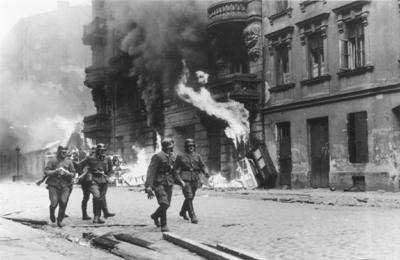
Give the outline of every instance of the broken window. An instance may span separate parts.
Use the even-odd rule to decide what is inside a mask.
[[[344,32],[344,38],[340,40],[340,51],[341,55],[340,60],[340,65],[341,69],[354,69],[365,66],[365,47],[364,26],[361,22],[361,20],[356,20],[345,24]]]
[[[368,135],[367,118],[367,114],[366,110],[361,112],[357,112],[348,114],[348,139],[349,161],[352,163],[363,163],[368,162]]]
[[[289,73],[289,52],[287,44],[281,44],[283,45],[278,45],[275,50],[276,56],[275,71],[276,69],[276,79],[277,85],[279,85],[288,84],[290,80]]]
[[[276,13],[279,13],[285,11],[287,8],[288,10],[288,0],[276,0],[275,3],[275,9]]]
[[[315,33],[308,36],[307,40],[309,68],[309,78],[315,78],[321,76],[325,74],[324,56],[323,39],[321,35],[321,33]]]

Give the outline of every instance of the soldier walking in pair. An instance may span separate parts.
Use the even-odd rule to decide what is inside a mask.
[[[156,226],[161,227],[161,231],[165,232],[169,231],[167,224],[167,210],[170,206],[172,193],[173,189],[173,185],[178,178],[173,170],[175,158],[173,151],[173,140],[168,138],[167,138],[162,141],[162,151],[152,156],[150,166],[149,164],[145,185],[145,189],[149,199],[153,198],[155,193],[159,206],[155,212],[151,216]],[[182,186],[185,183],[181,182]]]
[[[53,158],[49,160],[45,168],[45,175],[47,178],[46,182],[49,193],[50,204],[49,208],[50,214],[50,219],[54,224],[57,220],[57,225],[62,228],[62,222],[65,216],[65,212],[72,189],[73,182],[73,178],[75,174],[75,169],[71,160],[67,158],[68,147],[58,146],[56,158]],[[56,220],[55,211],[59,205],[58,216]]]
[[[100,218],[102,209],[105,218],[116,216],[108,211],[106,199],[106,195],[108,187],[108,179],[113,171],[113,167],[111,159],[105,155],[106,149],[104,144],[97,144],[96,149],[95,156],[91,156],[84,159],[79,163],[79,168],[83,170],[86,165],[88,168],[87,174],[88,176],[88,183],[90,180],[89,191],[92,195],[93,203],[93,210],[94,214],[93,223],[103,224],[105,222]]]
[[[185,199],[181,208],[179,215],[185,219],[185,220],[189,220],[187,213],[188,212],[190,219],[192,223],[197,224],[198,220],[194,210],[193,202],[197,189],[202,185],[200,175],[204,174],[208,179],[209,175],[201,157],[195,150],[196,145],[193,139],[186,139],[184,142],[185,149],[185,153],[178,155],[175,162],[174,170],[179,177],[181,183],[183,181],[182,189]]]

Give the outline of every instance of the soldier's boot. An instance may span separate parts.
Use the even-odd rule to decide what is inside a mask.
[[[103,208],[103,212],[104,218],[114,217],[116,214],[114,213],[110,213],[107,208]]]
[[[104,218],[113,217],[117,214],[113,213],[110,213],[108,209],[106,198],[102,198],[104,199],[101,202],[101,208],[103,212]]]
[[[106,222],[104,221],[99,217],[101,216],[94,216],[93,221],[93,223],[98,224],[103,224]]]
[[[82,201],[81,205],[82,215],[82,220],[91,220],[91,218],[92,217],[88,216],[87,211],[87,201]]]
[[[55,223],[56,222],[55,211],[55,207],[50,206],[49,209],[50,215],[50,219],[52,223]]]
[[[57,219],[57,226],[61,228],[61,227],[65,226],[62,223],[62,222],[64,218],[64,214],[65,214],[63,210],[62,209],[61,204],[60,206]]]
[[[193,203],[193,199],[188,199],[188,208],[189,214],[191,221],[193,224],[197,224],[198,222],[197,216],[196,215],[194,211]]]
[[[184,220],[189,220],[189,219],[186,213],[188,210],[187,203],[187,199],[185,199],[182,205],[181,210],[179,214],[182,218],[183,217]]]
[[[150,216],[152,220],[153,220],[156,227],[160,227],[161,225],[159,219],[160,217],[161,207],[162,206],[158,207],[156,211]]]
[[[169,229],[167,225],[167,212],[168,206],[163,204],[160,205],[161,209],[160,213],[161,225],[161,231],[164,232],[168,232],[169,230]]]

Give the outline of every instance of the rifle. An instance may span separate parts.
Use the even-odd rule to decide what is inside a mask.
[[[39,186],[49,177],[46,175],[44,175],[41,179],[35,182],[37,186]],[[63,172],[71,174],[70,172],[62,168],[60,168]]]
[[[46,180],[48,176],[44,175],[41,179],[35,182],[37,186],[39,186]]]

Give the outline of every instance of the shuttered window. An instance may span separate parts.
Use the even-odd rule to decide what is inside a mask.
[[[368,162],[368,135],[367,118],[367,114],[366,110],[361,112],[352,113],[348,114],[348,143],[349,157],[349,161],[353,163],[363,163]]]

